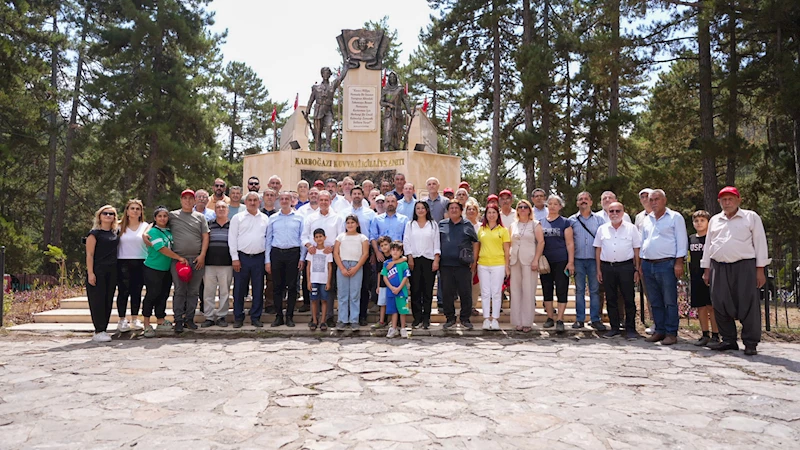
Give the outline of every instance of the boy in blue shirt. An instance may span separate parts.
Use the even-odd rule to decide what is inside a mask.
[[[381,274],[387,287],[386,297],[386,313],[392,315],[391,325],[387,333],[387,338],[391,338],[397,335],[398,317],[400,322],[400,336],[404,338],[408,338],[408,333],[406,329],[406,315],[409,314],[409,281],[411,274],[407,263],[400,260],[404,258],[404,251],[402,241],[395,240],[390,244],[390,252],[392,257],[392,261],[385,261]],[[389,267],[390,262],[394,263],[393,267]]]

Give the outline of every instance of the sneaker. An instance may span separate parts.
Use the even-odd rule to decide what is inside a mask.
[[[198,327],[192,320],[185,322],[184,326],[189,329],[194,330],[198,329]]]
[[[228,325],[228,324],[225,318],[220,318],[216,320],[216,325],[220,327],[227,327]]]
[[[564,332],[565,330],[565,326],[563,321],[560,320],[556,322],[556,331],[559,332]]]
[[[544,328],[552,328],[555,326],[555,322],[552,318],[548,318],[544,324]]]
[[[646,327],[645,333],[648,335],[653,335],[655,332],[655,327],[648,327],[647,329]]]
[[[501,329],[498,320],[495,318],[493,318],[490,325],[491,325],[491,329],[495,331],[499,331]]]
[[[625,336],[626,340],[631,341],[635,341],[642,337],[639,333],[634,330],[630,330],[626,332]]]
[[[421,326],[422,322],[421,320],[414,320],[412,324],[412,328],[414,329],[418,329]]]
[[[607,328],[602,322],[598,321],[594,322],[591,322],[590,326],[597,331],[605,331],[608,329]]]
[[[102,343],[108,342],[112,341],[112,339],[110,335],[109,335],[105,332],[101,332],[99,333],[95,333],[92,339],[92,341]]]
[[[144,325],[142,321],[140,319],[136,318],[135,320],[134,318],[132,325],[132,329],[137,330],[142,330],[144,329]]]
[[[454,318],[450,319],[447,319],[444,325],[443,324],[443,329],[448,329],[454,326],[455,326],[456,322]]]
[[[177,334],[183,333],[183,322],[181,321],[176,321],[174,328],[174,332]]]
[[[386,323],[384,322],[377,322],[371,326],[371,328],[376,330],[379,329],[386,327]]]
[[[156,336],[156,332],[154,328],[151,326],[150,326],[144,331],[143,336],[146,338],[153,338]]]
[[[344,322],[338,321],[336,325],[336,330],[339,331],[344,331],[346,327],[346,325]]]
[[[428,321],[423,321],[422,326],[422,327],[424,330],[428,330],[430,326],[430,322]]]
[[[461,325],[465,328],[469,330],[473,330],[474,328],[473,324],[468,320],[462,320],[461,323]]]
[[[488,318],[483,321],[482,329],[485,330],[491,330],[491,322]]]
[[[400,328],[400,336],[403,338],[407,338],[409,337],[408,330],[405,328]]]
[[[709,344],[708,347],[709,349],[718,351],[735,350],[740,350],[737,342],[731,342],[722,341],[715,344]]]
[[[710,343],[718,343],[720,342],[720,338],[719,335],[712,334],[710,338]]]
[[[580,329],[584,328],[584,322],[578,321],[577,321],[572,324],[572,328],[575,329]]]
[[[620,335],[621,334],[619,330],[617,329],[611,329],[602,336],[604,338],[613,338]]]
[[[128,320],[123,318],[119,320],[117,328],[117,331],[121,333],[128,332],[131,330],[130,324],[129,324]]]
[[[217,323],[216,322],[210,319],[206,319],[200,326],[203,328],[205,328],[213,326]]]
[[[359,323],[351,323],[350,326],[351,330],[354,331],[358,331],[360,327]]]
[[[156,329],[159,330],[168,330],[172,329],[173,325],[170,321],[166,320],[161,324],[159,326],[158,324]]]
[[[393,327],[389,327],[388,331],[386,335],[387,338],[392,338],[396,336],[397,334],[397,330]]]

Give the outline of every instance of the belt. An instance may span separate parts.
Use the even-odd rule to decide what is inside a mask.
[[[286,252],[290,252],[299,251],[300,249],[299,245],[298,247],[284,248],[286,249],[274,247],[273,246],[272,251]]]
[[[250,254],[240,251],[238,253],[245,256],[252,257],[263,256],[265,252],[262,252],[254,254]]]
[[[717,261],[712,259],[712,262],[722,265],[731,265],[736,264],[742,262],[754,261],[756,259],[754,258],[750,258],[746,259],[742,259],[734,262],[723,262]]]
[[[620,266],[629,264],[633,264],[634,260],[633,259],[629,259],[629,260],[619,262],[615,262],[601,261],[601,263],[610,266],[614,267],[615,266]]]
[[[670,261],[676,259],[672,257],[669,258],[651,259],[644,259],[642,260],[652,264],[653,264]]]

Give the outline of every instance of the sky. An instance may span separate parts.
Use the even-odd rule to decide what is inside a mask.
[[[222,49],[225,60],[243,62],[252,68],[263,80],[271,99],[279,102],[288,101],[290,106],[299,92],[300,105],[306,104],[311,92],[311,86],[320,80],[319,69],[324,66],[338,67],[341,63],[336,40],[342,29],[360,29],[366,21],[378,21],[385,16],[389,17],[389,27],[397,29],[402,48],[401,62],[405,63],[410,54],[419,44],[418,33],[429,24],[431,11],[426,0],[406,0],[392,1],[378,0],[312,1],[294,0],[283,1],[267,0],[214,0],[208,8],[216,13],[213,31],[218,33],[228,29],[228,35]]]

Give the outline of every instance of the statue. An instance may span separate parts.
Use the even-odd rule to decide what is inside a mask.
[[[333,116],[333,101],[336,91],[346,76],[349,66],[349,57],[345,62],[343,72],[331,83],[329,80],[332,74],[330,67],[323,67],[320,71],[322,78],[322,83],[313,85],[310,98],[307,104],[307,111],[303,114],[310,126],[314,139],[315,146],[317,151],[332,151],[331,147]],[[309,117],[309,113],[316,100],[313,116],[313,125]],[[325,135],[324,144],[322,137],[323,130]]]
[[[380,103],[384,109],[383,132],[383,151],[403,150],[407,139],[407,133],[404,128],[406,123],[405,114],[413,115],[408,105],[407,96],[402,86],[399,86],[397,75],[393,72],[389,74],[387,85],[383,88]]]

